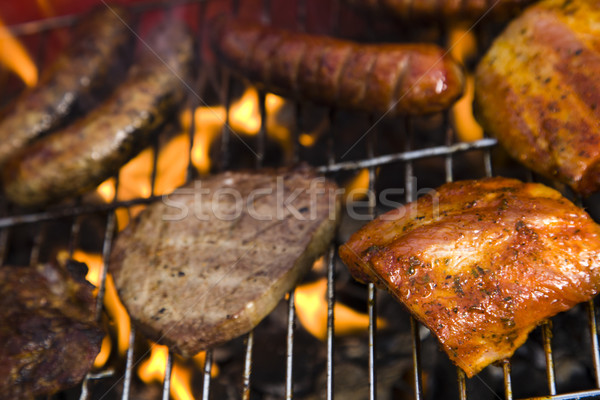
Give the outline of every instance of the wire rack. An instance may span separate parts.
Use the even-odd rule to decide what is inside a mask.
[[[405,202],[414,201],[417,196],[414,177],[420,177],[419,163],[434,160],[442,176],[441,183],[456,179],[456,163],[466,157],[477,158],[482,170],[474,173],[473,177],[494,176],[496,143],[495,139],[485,138],[472,142],[457,142],[449,114],[445,113],[435,129],[436,139],[424,147],[417,147],[415,122],[409,118],[397,118],[392,126],[395,134],[403,137],[402,149],[378,155],[377,139],[384,134],[374,118],[364,116],[370,125],[376,127],[359,143],[362,150],[358,158],[343,159],[333,150],[340,131],[337,110],[327,110],[324,117],[329,128],[324,142],[327,147],[325,163],[315,166],[319,172],[335,179],[338,173],[350,173],[368,170],[370,192],[375,193],[380,186],[378,181],[382,168],[393,170],[403,184]],[[97,302],[97,316],[101,317],[105,292],[106,266],[116,229],[115,211],[153,202],[161,197],[155,195],[156,159],[160,144],[157,140],[154,145],[155,158],[151,178],[151,192],[149,196],[118,202],[116,193],[112,202],[101,204],[79,200],[67,206],[59,206],[46,211],[22,213],[3,203],[4,214],[0,218],[0,261],[8,262],[14,249],[23,247],[28,249],[28,263],[35,264],[44,258],[44,246],[50,239],[54,221],[68,221],[69,230],[64,232],[69,253],[82,246],[82,228],[90,215],[102,216],[101,239],[103,266]],[[594,386],[584,391],[568,393],[557,393],[552,323],[548,322],[540,326],[548,390],[531,399],[584,399],[600,398],[600,352],[598,343],[595,301],[591,301],[584,305],[587,318],[589,348],[581,351],[590,354]],[[329,400],[335,398],[334,373],[335,367],[334,305],[336,301],[335,285],[338,273],[336,243],[332,243],[325,257],[326,271],[327,333],[325,343],[327,357],[325,379],[320,396]],[[368,368],[368,399],[384,398],[383,394],[377,393],[377,289],[371,284],[365,287],[369,322],[365,339],[368,343],[368,356],[363,360]],[[285,366],[285,399],[294,399],[294,359],[297,353],[295,347],[296,315],[294,290],[287,297],[287,324]],[[418,322],[410,317],[413,399],[418,400],[430,398],[425,390],[421,356],[422,328]],[[228,111],[232,103],[233,87],[241,82],[224,71],[216,75],[202,73],[195,88],[200,96],[212,87]],[[20,37],[44,34],[55,29],[68,28],[78,20],[77,14],[33,22],[11,27],[11,32]],[[253,399],[252,387],[255,356],[255,334],[250,331],[245,340],[244,369],[239,379],[242,399]],[[131,389],[135,368],[140,356],[134,354],[136,331],[132,326],[122,376],[117,383],[123,387],[120,397],[124,400],[132,398]],[[194,5],[201,26],[206,18],[207,1],[188,0],[176,2],[144,2],[133,7],[139,13]],[[256,142],[254,162],[256,168],[262,168],[267,144],[267,108],[265,104],[265,93],[259,92],[259,103],[261,123]],[[220,137],[220,170],[228,169],[232,157],[231,146],[236,139],[226,119]],[[204,361],[201,398],[205,400],[211,398],[213,352],[208,350]],[[477,378],[469,379],[457,368],[458,393],[448,393],[446,398],[477,399],[470,395],[470,387]],[[114,370],[106,369],[88,375],[82,383],[79,394],[80,399],[92,398],[90,382],[116,374]],[[294,162],[300,159],[298,135],[302,127],[302,104],[296,104],[296,123],[291,128],[294,144]],[[502,364],[504,399],[513,399],[513,385],[511,379],[511,360],[505,360]],[[175,356],[170,352],[166,361],[166,373],[162,390],[162,399],[169,399],[171,376]],[[187,180],[194,179],[191,151],[196,129],[192,122],[189,133],[190,147]],[[302,27],[306,14],[306,1],[298,0],[297,5],[298,26]],[[368,201],[368,216],[373,219],[378,212],[378,203],[372,195]],[[262,1],[263,10],[268,19],[272,5],[270,1]],[[337,15],[340,5],[333,0],[332,15]],[[230,4],[234,14],[241,4],[235,1]],[[189,108],[193,111],[201,104],[193,100]],[[44,45],[40,40],[38,54],[42,54]],[[114,190],[119,191],[118,176]],[[498,393],[489,398],[499,398]]]

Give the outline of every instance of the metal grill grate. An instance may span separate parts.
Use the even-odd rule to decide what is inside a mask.
[[[368,170],[370,192],[374,193],[378,187],[378,169],[392,167],[403,174],[405,202],[415,200],[417,195],[413,181],[420,176],[415,164],[424,160],[439,160],[444,181],[449,182],[455,178],[455,162],[466,156],[480,158],[483,171],[479,176],[493,176],[495,139],[487,138],[468,143],[456,141],[449,115],[445,113],[436,133],[443,142],[416,149],[414,120],[406,118],[396,120],[394,127],[404,138],[403,150],[384,154],[377,154],[376,138],[382,133],[375,120],[367,121],[376,128],[366,136],[364,157],[354,160],[339,159],[334,152],[338,123],[336,110],[329,110],[324,117],[329,128],[327,163],[317,168],[319,172],[334,177],[336,173]],[[20,213],[3,204],[4,213],[0,220],[0,261],[6,262],[19,242],[27,242],[29,246],[29,264],[36,264],[42,257],[43,247],[49,240],[49,230],[56,221],[70,220],[67,245],[70,256],[81,244],[81,231],[88,215],[103,215],[102,256],[104,266],[98,295],[97,314],[99,319],[103,305],[107,262],[117,221],[113,211],[151,202],[161,197],[155,195],[156,168],[159,140],[154,145],[154,162],[151,174],[151,196],[124,201],[116,201],[119,185],[117,176],[115,199],[107,204],[89,204],[79,200],[75,204],[32,213]],[[594,300],[587,303],[590,345],[595,386],[584,392],[557,394],[551,322],[541,326],[545,359],[548,391],[534,398],[562,399],[600,398],[600,357]],[[325,258],[327,269],[327,334],[325,343],[327,358],[325,380],[321,393],[327,400],[335,398],[334,384],[335,358],[334,315],[336,272],[336,244],[332,244]],[[368,353],[364,361],[368,366],[368,399],[375,399],[381,396],[377,391],[377,291],[371,283],[367,288],[367,310],[369,322],[366,338],[368,342]],[[213,88],[228,111],[232,103],[233,87],[241,83],[222,70],[220,76],[212,75],[203,68],[201,57],[199,67],[202,72],[195,87],[200,95]],[[287,298],[287,325],[285,369],[285,399],[294,398],[293,368],[295,353],[295,295],[292,291]],[[428,399],[421,358],[421,325],[411,317],[410,324],[413,368],[412,381],[414,400]],[[71,26],[79,16],[68,16],[29,23],[11,27],[11,32],[20,37],[42,35],[52,30]],[[247,335],[243,371],[240,377],[242,399],[252,399],[253,359],[261,355],[253,353],[255,340],[253,331]],[[135,330],[132,326],[122,377],[122,399],[130,399],[135,366],[144,355],[134,354]],[[200,25],[205,21],[207,1],[188,0],[179,2],[146,2],[133,8],[140,14],[157,9],[177,8],[194,3]],[[256,143],[255,168],[263,167],[267,138],[265,93],[259,93],[261,124]],[[229,111],[222,131],[219,170],[230,167],[232,142],[236,140],[229,128]],[[208,350],[203,370],[202,399],[208,400],[211,396],[213,352]],[[103,379],[116,373],[113,369],[87,375],[82,385],[80,399],[91,398],[90,380]],[[294,139],[294,161],[300,160],[298,136],[303,124],[301,116],[304,105],[298,104],[295,109],[297,123],[292,128]],[[458,369],[458,393],[447,395],[467,400],[471,381]],[[162,393],[162,399],[169,399],[171,374],[174,358],[170,352],[166,362],[166,373]],[[505,399],[512,399],[511,364],[507,359],[503,364]],[[305,28],[307,15],[306,1],[298,0],[297,20],[299,29]],[[190,147],[187,180],[192,179],[194,167],[190,161],[195,129],[193,121],[189,131]],[[369,197],[368,216],[375,218],[378,205],[374,197]],[[266,20],[272,6],[268,0],[262,2]],[[37,52],[43,60],[44,42],[40,41]],[[340,22],[334,19],[331,30],[336,32]],[[235,13],[240,4],[234,0],[231,9]],[[191,107],[192,112],[200,105],[196,98]],[[340,6],[335,0],[333,10],[339,10]]]

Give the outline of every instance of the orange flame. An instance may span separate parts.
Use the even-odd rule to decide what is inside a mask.
[[[5,26],[4,22],[0,18],[0,63],[18,75],[27,86],[32,87],[36,85],[38,80],[38,73],[37,68],[31,57],[24,46],[15,38]]]
[[[296,314],[303,327],[318,339],[325,340],[327,336],[327,303],[326,299],[327,281],[326,277],[314,282],[304,284],[297,287],[295,291],[295,302]],[[334,303],[334,332],[336,336],[350,335],[365,331],[368,327],[369,322],[369,318],[367,314],[360,313],[340,303]],[[383,328],[387,326],[387,322],[383,319],[378,317],[376,322],[378,327]],[[323,259],[321,258],[315,262],[314,269],[319,270],[323,268]]]
[[[164,380],[166,371],[166,365],[168,354],[168,347],[151,342],[151,353],[148,359],[142,362],[138,369],[138,374],[141,380],[146,383],[157,382],[162,384]],[[194,399],[191,389],[191,381],[192,373],[190,369],[181,363],[177,356],[174,360],[171,376],[170,395],[177,400],[185,400]],[[204,366],[205,352],[201,352],[192,359],[200,366]],[[218,369],[214,363],[211,370],[211,376],[218,376]]]
[[[454,118],[454,123],[458,138],[462,141],[474,141],[483,138],[483,130],[474,118],[472,105],[474,94],[474,79],[472,73],[469,73],[466,78],[465,87],[465,92],[462,98],[456,102],[452,109],[452,114]],[[454,58],[464,63],[469,58],[473,57],[476,53],[476,40],[472,31],[462,27],[456,27],[451,32],[450,37],[451,53]]]
[[[130,319],[125,308],[118,297],[112,276],[108,274],[106,279],[105,286],[104,304],[107,312],[113,322],[115,321],[117,329],[118,350],[120,355],[124,355],[127,350],[129,345],[130,323]],[[100,254],[95,254],[89,253],[79,250],[75,250],[72,257],[76,261],[84,263],[88,266],[88,272],[85,279],[97,287],[101,284],[101,276],[104,265]],[[106,346],[103,341],[102,349],[95,362],[95,366],[100,366],[105,365],[100,360],[104,358],[104,363],[108,357],[107,354],[105,359],[102,350]],[[58,257],[59,260],[66,260],[68,256],[68,251],[60,251]]]
[[[344,201],[347,202],[360,201],[365,198],[368,194],[370,177],[369,176],[369,171],[366,167],[358,172],[345,186],[345,190],[346,196],[344,196]]]

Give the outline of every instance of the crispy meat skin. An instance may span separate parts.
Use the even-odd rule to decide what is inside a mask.
[[[520,17],[511,23],[495,42],[478,66],[476,73],[475,100],[477,118],[488,132],[495,136],[512,156],[533,170],[545,176],[562,181],[584,196],[600,189],[600,78],[600,0],[546,0],[532,6]]]
[[[72,115],[88,110],[96,100],[115,86],[126,69],[133,37],[127,25],[131,23],[131,19],[126,10],[115,6],[108,7],[102,6],[83,18],[73,32],[74,41],[57,59],[51,66],[45,68],[37,86],[25,92],[17,99],[10,112],[0,123],[0,164],[4,163],[9,157],[35,139],[44,134],[63,125]]]
[[[475,21],[484,16],[487,18],[492,18],[496,20],[503,20],[509,18],[514,15],[523,7],[535,0],[437,0],[433,1],[429,0],[344,0],[348,3],[356,6],[360,8],[387,14],[407,20],[416,18],[429,20],[434,19]]]
[[[104,334],[95,320],[95,299],[92,293],[94,287],[84,279],[85,274],[79,278],[74,277],[63,268],[52,264],[46,264],[33,267],[22,267],[4,266],[0,267],[0,377],[0,399],[31,399],[35,396],[53,393],[79,383],[90,369],[95,358],[99,351]]]
[[[251,22],[222,17],[213,21],[211,30],[213,47],[225,64],[255,84],[263,85],[266,89],[285,96],[294,96],[324,104],[369,112],[385,113],[389,115],[434,113],[446,109],[460,97],[463,91],[464,79],[462,68],[439,47],[431,44],[361,44],[324,36],[297,33],[264,26]]]
[[[193,40],[184,23],[172,21],[157,26],[146,41],[151,51],[144,47],[136,62],[130,69],[126,79],[105,102],[84,117],[63,129],[41,139],[19,153],[8,161],[3,173],[6,196],[12,201],[23,206],[38,206],[85,193],[118,172],[119,168],[141,150],[180,106],[185,98],[194,52]]]
[[[339,207],[329,196],[335,185],[316,176],[309,170],[264,170],[260,173],[230,172],[214,176],[182,189],[150,206],[118,236],[111,255],[109,267],[120,296],[132,319],[148,337],[165,344],[178,353],[189,356],[248,332],[262,320],[295,285],[311,267],[315,259],[325,251],[334,234]],[[289,212],[284,203],[288,199],[298,215]]]
[[[508,178],[490,178],[477,181],[465,181],[446,184],[437,189],[435,196],[427,195],[403,208],[384,214],[358,231],[340,249],[340,255],[356,279],[362,282],[374,282],[380,287],[388,290],[437,336],[448,356],[471,377],[492,362],[508,357],[525,341],[529,332],[542,321],[596,295],[600,287],[600,227],[583,211],[564,198],[556,191],[540,184],[527,184]]]

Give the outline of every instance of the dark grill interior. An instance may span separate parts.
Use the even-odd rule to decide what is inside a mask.
[[[204,399],[292,399],[451,399],[542,398],[563,399],[600,398],[600,353],[597,334],[595,301],[581,305],[537,328],[509,362],[489,367],[473,379],[466,379],[438,348],[436,340],[385,293],[352,281],[335,250],[358,227],[389,208],[374,196],[363,196],[356,215],[345,215],[336,242],[331,244],[320,268],[314,268],[304,283],[327,281],[323,302],[326,325],[324,340],[315,339],[297,318],[297,293],[291,292],[275,311],[250,334],[206,353],[205,362],[182,360],[170,353],[165,361],[166,378],[162,387],[140,381],[136,370],[151,352],[146,341],[132,329],[126,354],[117,352],[118,333],[106,308],[106,263],[119,223],[164,192],[201,175],[193,151],[204,123],[210,124],[210,114],[200,113],[200,117],[167,127],[155,141],[146,160],[149,167],[142,178],[149,191],[130,193],[122,171],[104,199],[99,192],[40,211],[21,210],[3,203],[0,221],[0,259],[3,263],[25,265],[85,252],[100,257],[98,315],[109,328],[113,348],[105,365],[92,371],[80,387],[55,395],[55,399],[169,398],[174,363],[190,367],[193,396]],[[396,189],[390,198],[399,203],[415,200],[424,190],[452,180],[501,175],[529,180],[539,179],[509,160],[490,137],[464,142],[455,134],[455,118],[450,112],[425,118],[380,118],[288,100],[274,112],[266,93],[257,91],[258,131],[250,133],[232,121],[230,111],[247,90],[247,84],[216,65],[206,42],[205,20],[222,11],[252,15],[280,26],[291,26],[305,31],[379,40],[426,39],[448,46],[449,27],[439,23],[432,27],[413,27],[363,16],[341,3],[303,0],[230,2],[188,0],[184,2],[141,2],[133,7],[143,17],[159,12],[186,13],[187,19],[196,21],[199,53],[196,81],[191,84],[197,96],[191,94],[187,108],[191,115],[200,108],[223,107],[225,123],[214,129],[214,140],[203,150],[212,162],[203,172],[293,164],[301,160],[309,163],[343,187],[351,182],[376,194],[391,188]],[[47,58],[46,36],[66,33],[79,16],[72,15],[13,26],[10,31],[25,42],[41,70]],[[334,304],[341,304],[368,317],[368,326],[360,332],[334,336]],[[161,169],[161,152],[181,137],[188,155],[174,182],[167,179],[177,164]],[[477,27],[473,30],[478,41],[477,54],[481,54],[500,27]],[[1,103],[7,103],[22,88],[4,72],[0,77],[7,83]],[[596,213],[593,200],[574,199]],[[211,377],[212,366],[218,367],[218,374]],[[472,68],[475,57],[464,62]]]

